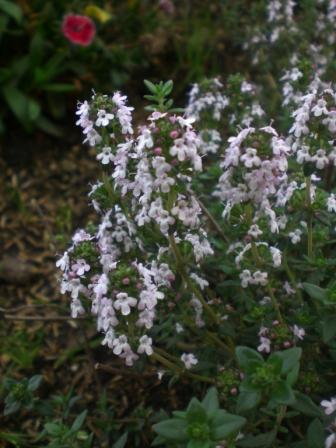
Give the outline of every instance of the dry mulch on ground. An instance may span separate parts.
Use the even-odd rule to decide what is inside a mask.
[[[99,174],[99,167],[95,159],[94,152],[85,147],[75,146],[68,151],[41,153],[30,164],[20,168],[10,166],[0,159],[0,283],[0,367],[3,375],[19,379],[37,374],[43,375],[43,384],[39,392],[43,399],[55,394],[66,393],[72,388],[82,397],[85,407],[94,409],[102,389],[106,390],[111,404],[116,410],[116,418],[127,419],[138,406],[153,400],[153,391],[160,383],[152,366],[140,372],[125,368],[107,349],[99,347],[99,340],[93,322],[69,320],[68,297],[60,295],[55,260],[65,249],[73,232],[95,216],[88,204],[87,194],[90,190],[90,184],[96,180]],[[29,413],[18,422],[15,417],[4,419],[4,425],[0,424],[0,430],[24,432],[34,438],[41,429],[41,422],[31,417]],[[160,398],[175,405],[177,401],[175,389],[160,393]],[[97,371],[95,367],[97,362],[108,365],[111,371]],[[88,419],[89,426],[98,439],[102,433]]]

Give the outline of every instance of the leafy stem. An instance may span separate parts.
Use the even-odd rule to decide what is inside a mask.
[[[308,213],[308,226],[307,230],[308,234],[307,243],[307,254],[309,258],[311,258],[313,253],[313,215],[311,207],[311,178],[310,176],[306,178],[306,205]]]

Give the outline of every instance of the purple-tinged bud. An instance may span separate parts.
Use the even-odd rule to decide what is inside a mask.
[[[126,277],[122,279],[122,284],[126,286],[130,284],[130,279],[127,277]]]
[[[174,131],[171,131],[169,135],[170,135],[171,138],[175,139],[179,136],[179,132],[176,130],[172,130]]]
[[[234,396],[236,396],[238,392],[237,388],[235,387],[234,387],[230,389],[230,394]]]
[[[153,151],[155,155],[160,156],[162,153],[162,148],[160,147],[155,147]]]

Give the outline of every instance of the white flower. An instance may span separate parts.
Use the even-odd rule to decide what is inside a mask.
[[[327,207],[329,212],[335,212],[336,214],[336,198],[335,194],[331,193],[327,200]]]
[[[124,349],[124,351],[120,354],[120,358],[125,359],[125,364],[128,366],[133,366],[134,362],[140,357],[136,354],[129,348],[130,349]]]
[[[257,155],[257,150],[253,148],[247,148],[245,152],[240,158],[240,160],[244,163],[245,167],[249,168],[253,168],[251,167],[255,166],[257,167],[261,165],[261,160]]]
[[[114,159],[114,157],[111,150],[111,147],[108,147],[106,146],[102,148],[102,152],[99,153],[96,158],[98,159],[96,160],[100,160],[103,165],[107,164],[113,161]]]
[[[71,300],[71,314],[72,318],[77,318],[79,314],[80,315],[85,313],[85,310],[82,305],[80,300],[78,298]]]
[[[332,433],[334,434],[329,435],[325,441],[325,448],[333,448],[335,446],[336,440],[336,433]]]
[[[270,353],[271,349],[271,342],[269,338],[262,336],[260,336],[260,344],[257,348],[258,351],[261,352]]]
[[[64,271],[68,270],[69,266],[69,260],[70,262],[69,256],[67,250],[63,255],[56,263],[56,267],[60,268],[63,272]]]
[[[295,324],[292,328],[293,333],[298,339],[303,340],[305,335],[305,331],[304,329],[299,327],[296,325]]]
[[[201,290],[204,290],[204,288],[209,286],[209,282],[206,280],[202,278],[195,273],[191,273],[190,275],[190,279],[191,278],[197,283]]]
[[[325,412],[326,415],[329,415],[336,411],[336,397],[332,397],[330,401],[325,400],[321,401],[321,406],[325,408],[324,412]]]
[[[141,354],[145,353],[149,356],[153,354],[152,342],[152,338],[148,337],[147,335],[143,335],[139,340],[140,344],[137,350],[138,353]]]
[[[281,265],[282,259],[282,255],[280,250],[274,247],[270,247],[271,256],[272,256],[273,265],[274,267],[278,267]]]
[[[113,351],[114,354],[119,355],[122,353],[122,352],[131,350],[129,343],[128,345],[128,340],[126,336],[124,335],[120,335],[119,337],[114,339],[112,343]]]
[[[302,146],[297,152],[296,154],[298,163],[303,164],[303,163],[311,161],[312,158],[310,154],[309,153],[309,148],[306,146]]]
[[[78,276],[82,276],[87,272],[90,270],[90,265],[88,265],[84,259],[78,259],[75,264],[72,265],[72,271],[76,273]]]
[[[195,117],[191,117],[185,118],[179,116],[178,118],[177,116],[177,120],[181,127],[192,128],[192,124],[196,121],[196,118]]]
[[[257,271],[253,273],[253,283],[255,284],[266,285],[268,281],[268,273],[266,272]]]
[[[106,331],[105,336],[102,342],[102,345],[106,345],[110,348],[113,348],[113,342],[115,339],[115,332],[113,328],[109,328],[107,332]]]
[[[175,325],[175,329],[178,334],[184,331],[184,330],[183,326],[179,323],[176,323]]]
[[[89,104],[86,100],[82,103],[78,103],[78,107],[76,113],[76,115],[80,115],[80,116],[84,115],[88,115],[90,108]]]
[[[126,293],[121,292],[116,295],[117,300],[114,303],[114,308],[117,310],[121,310],[121,314],[125,316],[130,314],[131,310],[131,306],[132,307],[136,306],[137,302],[136,298],[131,297]]]
[[[258,236],[259,236],[263,233],[257,224],[252,224],[250,228],[247,233],[254,238],[258,238]]]
[[[98,110],[97,115],[97,119],[95,123],[98,127],[102,126],[104,127],[108,126],[109,123],[112,119],[113,121],[114,115],[110,113],[109,113],[102,109],[103,110]]]
[[[239,276],[241,280],[241,285],[243,288],[247,288],[250,283],[252,283],[253,279],[252,280],[251,272],[248,270],[246,269],[242,271]]]
[[[311,161],[315,162],[317,170],[318,169],[323,169],[327,164],[328,166],[329,161],[328,157],[326,155],[326,151],[322,149],[318,149],[316,153],[311,159]]]
[[[318,117],[322,115],[323,114],[327,115],[328,113],[328,111],[326,107],[327,104],[325,100],[321,98],[321,99],[318,100],[316,104],[312,109],[312,111],[315,117]]]
[[[203,237],[201,240],[200,235],[198,235],[189,233],[185,236],[185,240],[190,242],[193,246],[193,250],[196,262],[198,262],[203,258],[208,255],[212,255],[214,252],[210,245],[209,241],[207,240],[207,236],[205,232],[200,233]]]
[[[285,281],[283,285],[283,287],[287,295],[291,295],[295,294],[295,289],[293,289],[288,281]]]
[[[296,229],[294,232],[290,232],[289,235],[288,235],[291,240],[292,243],[295,244],[299,243],[301,240],[302,231],[300,229]]]
[[[186,369],[190,369],[195,365],[198,363],[198,359],[191,353],[183,353],[181,357],[181,359],[184,364]]]
[[[106,295],[107,294],[109,282],[108,278],[106,274],[102,274],[98,279],[96,283],[93,286],[93,290],[96,296],[100,298]]]

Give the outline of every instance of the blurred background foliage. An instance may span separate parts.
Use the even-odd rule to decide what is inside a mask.
[[[85,98],[93,87],[108,93],[121,88],[140,98],[143,92],[142,81],[144,77],[155,79],[173,79],[178,88],[175,94],[182,95],[190,83],[212,75],[232,70],[232,55],[239,40],[233,27],[237,27],[237,16],[241,1],[228,7],[228,2],[185,1],[174,4],[149,0],[96,1],[94,5],[80,0],[49,2],[42,0],[26,1],[0,0],[0,58],[2,62],[0,70],[0,94],[3,105],[0,114],[0,131],[2,135],[14,133],[32,133],[37,129],[60,138],[74,111],[77,99]],[[61,29],[62,19],[68,13],[91,15],[97,27],[97,34],[91,45],[84,47],[72,44],[63,35]]]

